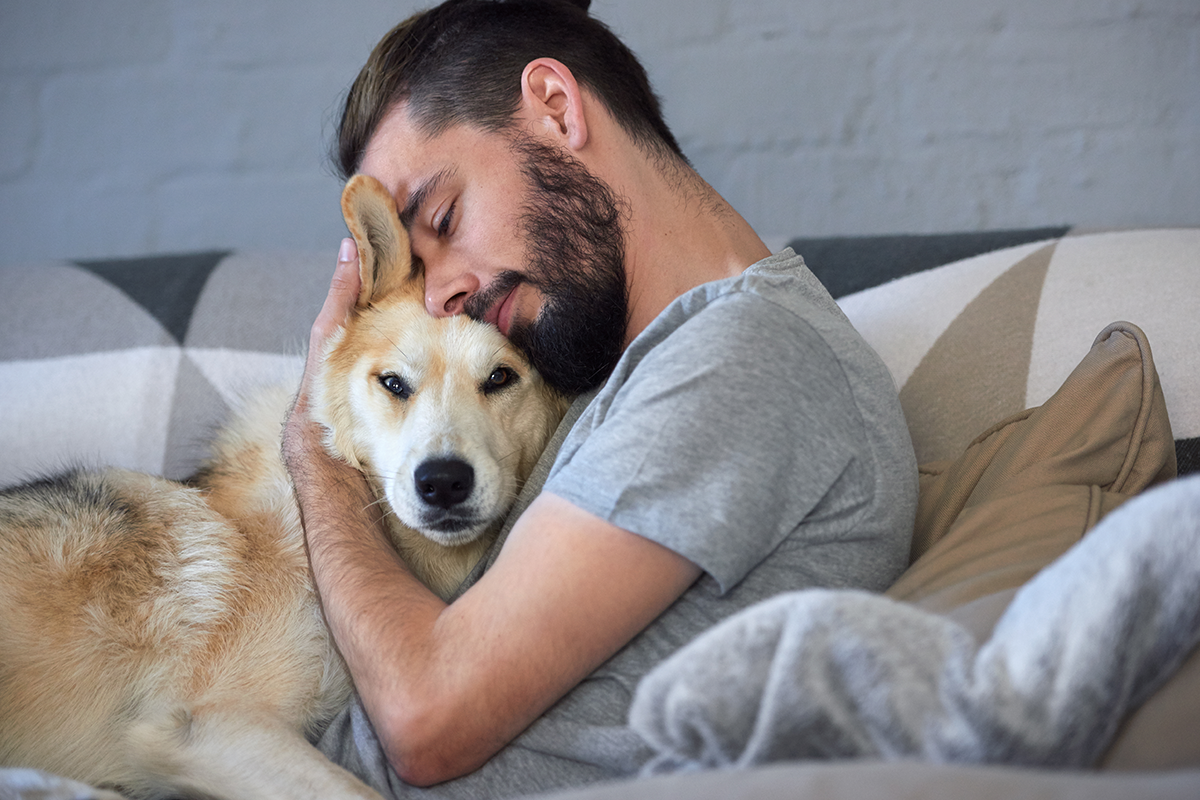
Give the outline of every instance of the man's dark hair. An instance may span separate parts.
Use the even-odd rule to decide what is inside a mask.
[[[433,136],[463,122],[493,133],[508,128],[520,102],[520,77],[525,66],[538,57],[556,58],[569,68],[578,82],[600,100],[618,123],[647,152],[688,162],[662,118],[660,104],[637,57],[601,22],[587,15],[588,0],[512,0],[448,0],[435,8],[416,14],[395,27],[378,43],[348,93],[341,116],[333,158],[343,180],[358,171],[369,140],[386,114],[399,103],[408,102],[410,115],[423,131]]]

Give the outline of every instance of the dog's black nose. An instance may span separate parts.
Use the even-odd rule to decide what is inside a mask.
[[[439,459],[427,461],[419,465],[414,472],[414,477],[417,494],[425,503],[447,509],[466,500],[471,493],[474,483],[474,469],[467,463],[459,459]]]

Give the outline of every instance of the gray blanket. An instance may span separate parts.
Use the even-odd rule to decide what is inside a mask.
[[[0,800],[123,800],[121,795],[104,790],[97,789],[55,775],[32,769],[10,768],[0,768]]]
[[[783,595],[742,612],[710,630],[647,675],[638,686],[629,722],[657,753],[642,774],[755,765],[782,760],[846,758],[916,758],[936,761],[1084,767],[1094,765],[1108,747],[1121,721],[1171,675],[1200,639],[1200,478],[1181,479],[1133,499],[1106,517],[1089,535],[1020,590],[984,644],[953,621],[883,597],[855,591],[811,590]]]

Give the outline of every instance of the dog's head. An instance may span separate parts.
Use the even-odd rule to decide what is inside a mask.
[[[315,385],[314,416],[327,428],[326,448],[362,471],[399,521],[439,544],[453,547],[472,541],[507,512],[564,411],[567,402],[544,383],[525,358],[496,328],[464,317],[434,318],[425,313],[423,277],[414,268],[407,232],[400,223],[393,198],[376,180],[360,174],[348,182],[341,199],[346,222],[358,245],[362,286],[355,310],[343,328],[329,341]]]

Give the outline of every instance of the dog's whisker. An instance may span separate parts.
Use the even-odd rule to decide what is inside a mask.
[[[387,503],[386,498],[379,498],[374,501],[364,506],[362,510],[367,510],[377,506],[383,505]],[[391,509],[390,505],[387,505],[387,509],[390,513]]]

